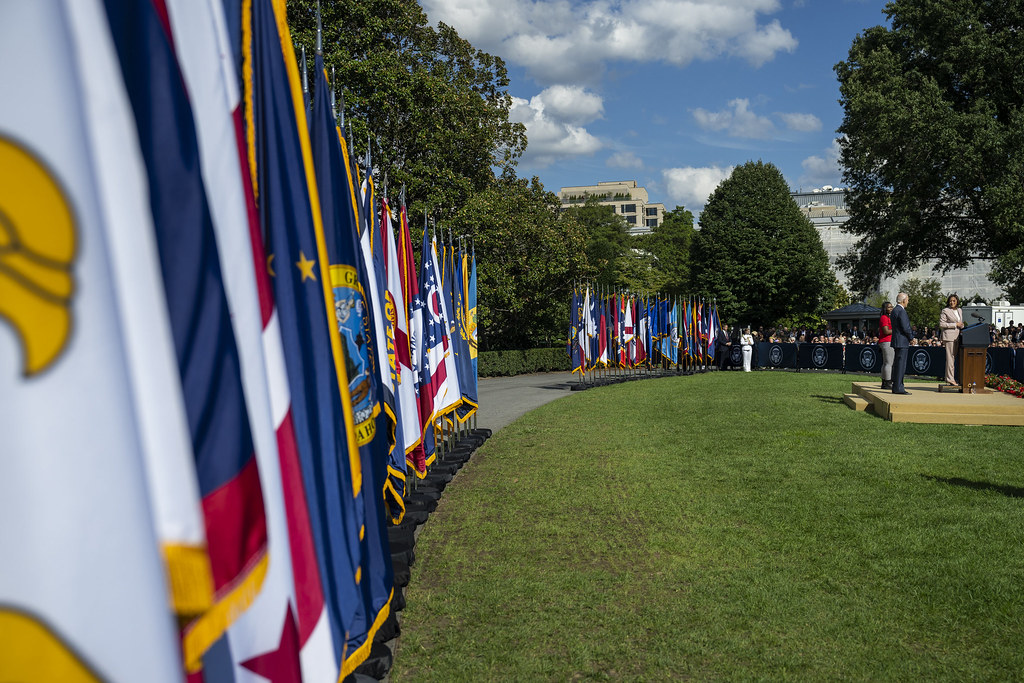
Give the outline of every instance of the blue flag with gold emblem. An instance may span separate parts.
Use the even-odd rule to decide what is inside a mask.
[[[328,266],[326,275],[332,298],[333,325],[340,342],[341,358],[345,366],[351,398],[355,434],[362,471],[361,512],[363,522],[360,553],[361,578],[360,597],[354,617],[347,629],[347,651],[359,653],[357,658],[365,658],[377,629],[388,615],[393,586],[391,558],[387,537],[384,495],[387,481],[388,419],[381,410],[380,356],[375,341],[375,323],[370,279],[374,275],[367,273],[358,242],[355,184],[329,101],[329,87],[322,57],[319,53],[315,59],[315,87],[310,129],[313,162],[324,229],[325,255]]]
[[[453,338],[462,404],[458,409],[458,416],[461,421],[467,420],[475,413],[479,406],[476,370],[474,363],[476,356],[475,346],[471,338],[469,300],[468,296],[471,276],[469,258],[466,251],[460,248],[455,254],[453,285],[455,334]]]

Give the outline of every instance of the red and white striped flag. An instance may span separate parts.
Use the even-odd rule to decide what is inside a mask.
[[[308,681],[337,681],[338,661],[331,638],[292,424],[290,398],[280,335],[253,197],[241,123],[240,94],[220,0],[166,0],[178,57],[190,96],[199,139],[203,169],[242,366],[244,389],[253,429],[269,528],[270,564],[260,596],[227,632],[236,681],[274,679],[285,674]]]

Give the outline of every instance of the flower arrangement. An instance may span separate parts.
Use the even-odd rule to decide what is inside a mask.
[[[1024,398],[1024,384],[1007,376],[997,375],[986,375],[986,386],[990,388],[1022,398]]]

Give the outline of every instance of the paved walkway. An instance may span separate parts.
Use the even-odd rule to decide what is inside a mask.
[[[491,378],[480,378],[478,388],[479,407],[477,427],[490,429],[495,432],[531,410],[559,398],[570,395],[571,385],[577,376],[569,372],[558,372]]]

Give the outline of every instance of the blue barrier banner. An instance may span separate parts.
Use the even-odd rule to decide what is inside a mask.
[[[1014,353],[1014,365],[1013,378],[1024,383],[1024,353],[1016,353],[1016,350]]]
[[[987,350],[985,374],[1006,375],[1010,375],[1014,367],[1014,349],[1003,347],[991,347]]]
[[[944,377],[945,371],[945,349],[941,347],[920,347],[910,346],[907,357],[906,375]]]
[[[844,366],[844,345],[831,343],[825,344],[805,344],[800,345],[797,353],[798,367],[802,369],[835,370],[842,370]]]
[[[755,362],[757,367],[782,368],[797,368],[797,343],[782,343],[760,342],[755,345]]]
[[[733,367],[742,367],[742,350],[741,345],[737,342],[733,342],[728,349],[725,365],[726,368]]]
[[[880,373],[882,364],[882,355],[880,347],[875,344],[864,345],[856,344],[848,344],[846,350],[846,355],[845,370],[848,372],[859,372],[875,374]]]

